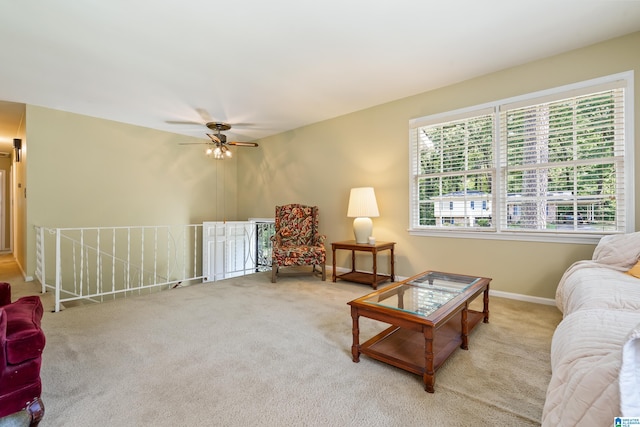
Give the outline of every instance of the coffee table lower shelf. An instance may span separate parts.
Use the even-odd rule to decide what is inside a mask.
[[[396,326],[391,326],[360,345],[360,352],[372,358],[402,369],[415,374],[423,375],[427,372],[426,363],[425,337],[423,332],[403,328]],[[437,330],[433,343],[433,371],[435,372],[462,343],[461,322],[461,313],[458,313]],[[484,313],[468,309],[468,315],[467,319],[469,332],[480,322],[484,319]]]

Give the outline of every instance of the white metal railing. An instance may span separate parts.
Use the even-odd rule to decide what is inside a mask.
[[[193,225],[72,228],[56,228],[36,227],[36,277],[40,281],[43,293],[50,289],[55,293],[55,312],[60,311],[62,303],[77,300],[100,302],[117,296],[174,287],[193,280],[213,281],[270,269],[271,247],[270,237],[274,232],[272,219],[253,219],[249,221],[208,223]]]
[[[56,228],[36,227],[36,275],[42,286],[43,293],[50,289],[55,292],[55,312],[59,311],[62,303],[77,300],[87,300],[98,302],[117,296],[174,287],[188,281],[202,279],[202,224],[193,225],[74,228]]]

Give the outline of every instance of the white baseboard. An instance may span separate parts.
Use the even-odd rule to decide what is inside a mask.
[[[27,276],[22,266],[14,256],[14,260],[20,271],[23,277],[23,280],[26,282],[30,282],[34,280],[33,276]]]
[[[522,301],[529,302],[546,305],[550,305],[555,306],[556,304],[555,299],[545,298],[513,293],[501,291],[490,290],[490,295],[493,296]]]
[[[549,305],[555,306],[556,303],[554,299],[549,298],[545,298],[514,293],[490,289],[490,295],[492,296],[522,301],[534,303],[538,304]],[[340,273],[345,273],[351,271],[351,270],[347,268],[337,267],[336,271]],[[398,281],[406,280],[409,277],[400,276],[396,275],[395,279]],[[331,267],[328,268],[331,270]]]

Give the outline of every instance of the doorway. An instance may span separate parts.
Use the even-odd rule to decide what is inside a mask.
[[[6,232],[10,227],[9,221],[10,219],[10,215],[7,215],[7,175],[6,170],[0,169],[0,252],[6,252],[11,250],[11,246],[8,242],[6,236],[7,236]]]

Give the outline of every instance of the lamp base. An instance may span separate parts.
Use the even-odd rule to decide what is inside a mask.
[[[356,217],[353,222],[354,233],[355,237],[356,243],[363,244],[368,243],[368,238],[372,235],[372,231],[373,227],[372,220],[368,217]]]

